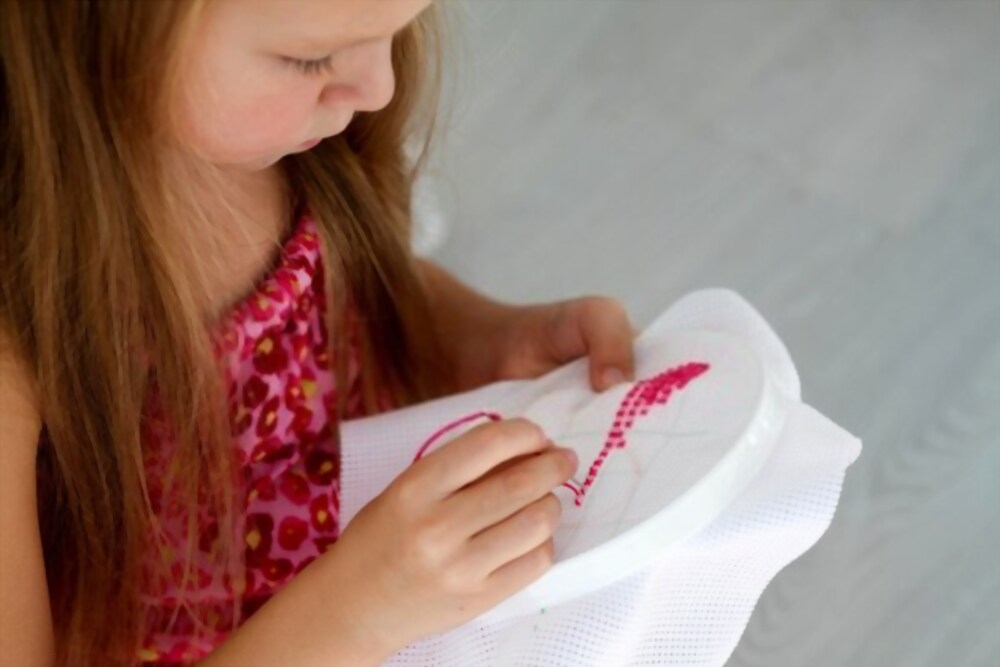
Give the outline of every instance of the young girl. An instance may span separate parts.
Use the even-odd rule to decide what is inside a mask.
[[[375,665],[417,638],[456,627],[523,588],[549,567],[559,502],[551,491],[573,474],[576,465],[533,424],[519,418],[480,426],[425,457],[401,475],[343,531],[338,524],[338,422],[506,379],[535,377],[586,353],[590,357],[593,389],[600,390],[632,375],[632,327],[618,302],[601,296],[530,307],[503,304],[479,295],[410,250],[410,190],[421,160],[407,161],[403,143],[429,140],[440,62],[436,9],[425,0],[207,0],[160,2],[110,0],[4,0],[0,13],[0,496],[0,665],[109,664]]]

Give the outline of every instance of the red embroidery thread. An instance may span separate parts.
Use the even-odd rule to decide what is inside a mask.
[[[627,444],[626,434],[633,426],[636,419],[646,416],[653,406],[666,405],[674,389],[684,389],[690,381],[702,375],[710,369],[710,365],[702,362],[690,362],[637,382],[632,386],[621,402],[602,449],[590,467],[583,483],[576,485],[569,482],[561,484],[573,492],[576,506],[581,506],[587,490],[593,485],[601,468],[613,449],[624,449]],[[450,430],[460,425],[482,417],[495,421],[502,419],[501,414],[491,411],[481,410],[446,424],[423,443],[414,458],[414,463],[421,458],[434,441]]]
[[[481,410],[471,414],[452,421],[441,428],[432,435],[422,444],[413,460],[414,463],[421,458],[434,441],[450,430],[462,424],[482,417],[486,417],[493,421],[501,420],[502,416],[499,413],[491,411]],[[564,483],[561,485],[570,488],[575,494],[579,490],[568,483]]]
[[[627,445],[626,434],[632,427],[636,419],[647,415],[651,407],[667,403],[674,389],[683,389],[691,380],[700,376],[710,368],[709,364],[698,362],[691,362],[637,382],[626,395],[616,413],[614,421],[602,449],[592,464],[584,481],[579,489],[574,489],[576,506],[581,506],[586,492],[593,484],[606,459],[614,449],[622,449]]]
[[[464,417],[457,419],[442,427],[432,435],[422,445],[413,459],[413,463],[419,460],[434,441],[450,430],[462,424],[482,417],[486,417],[493,421],[497,421],[502,419],[502,415],[491,411],[481,410]]]

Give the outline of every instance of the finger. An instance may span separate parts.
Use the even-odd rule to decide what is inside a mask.
[[[507,469],[491,474],[448,498],[445,502],[452,506],[447,509],[455,518],[455,522],[467,535],[472,536],[506,519],[547,494],[559,485],[571,478],[579,465],[566,458],[565,449],[553,447],[547,451],[530,457]]]
[[[543,451],[525,455],[519,455],[504,461],[488,471],[482,476],[476,480],[471,481],[458,491],[462,491],[486,479],[496,475],[517,465],[522,462],[532,459],[548,450],[541,450]],[[555,444],[550,441],[549,443],[550,447]]]
[[[550,538],[536,548],[493,571],[487,578],[489,589],[503,591],[502,599],[510,596],[512,592],[520,590],[538,579],[550,569],[555,559],[555,553],[554,540]]]
[[[511,458],[539,452],[551,448],[552,444],[538,425],[524,418],[516,418],[479,425],[423,457],[411,466],[414,478],[425,478],[439,490],[440,497],[447,497]]]
[[[562,514],[561,502],[555,494],[549,493],[502,522],[487,529],[476,535],[469,541],[468,552],[470,565],[477,572],[489,574],[547,541],[555,532]]]
[[[590,360],[589,374],[591,383],[596,391],[603,391],[623,381],[632,381],[634,377],[634,363],[633,342],[635,332],[623,307],[617,300],[607,297],[590,297],[581,304],[580,315],[577,319],[582,335],[586,341]]]

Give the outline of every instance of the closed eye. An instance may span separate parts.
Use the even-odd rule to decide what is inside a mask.
[[[282,58],[286,63],[298,69],[308,75],[316,75],[324,73],[330,73],[333,69],[333,56],[327,56],[323,58],[312,60],[305,60],[290,58]]]

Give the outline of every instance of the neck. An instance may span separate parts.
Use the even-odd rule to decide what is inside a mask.
[[[188,196],[177,202],[180,256],[185,258],[189,275],[197,282],[198,292],[204,295],[203,308],[209,320],[214,321],[230,307],[251,291],[256,283],[270,267],[280,251],[282,242],[291,229],[292,206],[283,169],[277,164],[256,172],[234,170],[212,169],[212,176],[201,179],[188,177],[186,189]]]

